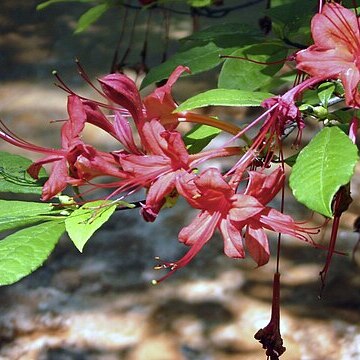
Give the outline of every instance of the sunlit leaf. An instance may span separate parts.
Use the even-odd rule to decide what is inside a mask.
[[[175,112],[179,112],[208,106],[260,106],[265,99],[275,96],[270,93],[256,92],[243,90],[229,89],[213,89],[202,93],[198,94],[188,99],[184,102],[178,106]]]
[[[58,212],[53,210],[53,206],[49,203],[45,203],[22,201],[0,200],[0,231],[2,231],[17,228],[51,219],[57,220],[55,216]]]
[[[187,147],[189,153],[192,154],[200,152],[204,148],[222,131],[210,126],[197,124],[188,133],[184,135],[184,142]]]
[[[65,221],[66,229],[71,239],[80,252],[82,252],[85,245],[94,232],[102,226],[110,217],[114,212],[117,206],[114,202],[100,200],[100,201],[89,202],[73,212]]]
[[[0,151],[0,192],[20,193],[29,194],[36,194],[40,195],[42,191],[42,186],[47,177],[45,170],[41,169],[39,176],[39,180],[35,180],[28,174],[26,170],[32,163],[32,161],[24,157]]]
[[[271,82],[275,74],[282,68],[283,64],[280,60],[286,58],[288,50],[282,45],[278,43],[265,43],[248,46],[231,53],[231,56],[242,58],[227,59],[223,66],[219,76],[218,87],[220,88],[237,89],[249,91],[254,91]],[[276,64],[266,64],[274,62]]]
[[[305,205],[310,209],[315,211],[328,217],[332,217],[331,203],[335,194],[341,186],[347,184],[350,180],[354,172],[355,165],[358,159],[358,152],[357,148],[346,135],[343,131],[336,127],[326,127],[312,139],[312,141],[300,152],[292,169],[289,183],[294,195],[297,200]]]
[[[75,33],[79,33],[85,30],[92,24],[98,20],[109,8],[109,5],[105,3],[106,4],[100,4],[96,6],[91,8],[82,15],[79,19],[76,28]]]
[[[35,270],[41,266],[48,257],[54,248],[56,244],[65,230],[64,222],[47,222],[38,225],[26,228],[8,236],[4,239],[0,241],[0,285],[8,285],[14,283]]]

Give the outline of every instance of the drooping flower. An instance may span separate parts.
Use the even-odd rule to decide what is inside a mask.
[[[322,11],[314,16],[311,23],[311,30],[314,44],[308,48],[300,51],[296,55],[297,69],[305,72],[313,77],[319,77],[331,79],[340,79],[345,89],[345,99],[348,106],[360,108],[360,96],[358,88],[360,80],[360,41],[359,20],[353,12],[337,3],[327,3],[322,7]]]
[[[310,233],[309,229],[303,228],[290,217],[266,205],[270,201],[271,201],[283,185],[284,177],[282,169],[280,167],[269,175],[253,171],[248,173],[250,177],[245,193],[236,193],[235,188],[229,185],[217,168],[209,168],[199,175],[191,174],[184,175],[177,179],[177,188],[180,194],[184,196],[191,206],[201,211],[189,226],[182,229],[179,234],[179,240],[186,245],[191,246],[190,250],[179,261],[172,263],[164,263],[158,268],[170,268],[170,272],[164,278],[188,263],[212,237],[216,229],[220,230],[224,243],[224,253],[231,258],[245,258],[245,252],[243,241],[243,231],[244,233],[245,245],[250,255],[259,266],[267,264],[270,254],[267,236],[264,229],[270,230],[293,236],[302,240],[308,241],[306,234]]]
[[[43,158],[36,161],[28,168],[28,172],[33,178],[37,178],[41,167],[46,164],[52,164],[51,172],[49,178],[44,185],[42,191],[42,200],[49,200],[63,190],[70,184],[77,186],[83,184],[97,176],[106,175],[121,177],[125,175],[120,169],[113,156],[97,150],[91,146],[86,144],[80,139],[87,117],[82,101],[75,95],[68,96],[68,110],[69,118],[64,124],[61,129],[61,149],[56,149],[46,148],[34,145],[18,138],[6,131],[0,131],[0,138],[20,148],[47,155]]]

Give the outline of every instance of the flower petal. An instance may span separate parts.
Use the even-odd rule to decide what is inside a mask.
[[[322,12],[314,16],[311,23],[311,30],[314,41],[319,47],[327,48],[344,47],[350,48],[359,47],[359,31],[358,22],[355,14],[350,10],[336,3],[333,3],[324,5]]]
[[[135,83],[128,77],[125,74],[110,74],[98,80],[99,81],[104,92],[109,98],[112,101],[128,110],[131,114],[137,126],[141,126],[144,120],[143,111],[143,107],[140,95]]]
[[[134,140],[131,126],[130,125],[126,118],[122,116],[118,111],[115,115],[114,128],[118,139],[123,145],[126,150],[131,153],[140,155],[141,153],[137,147]]]
[[[232,207],[229,212],[230,219],[237,222],[241,222],[245,221],[254,216],[260,212],[263,211],[264,207],[257,199],[252,196],[246,195],[238,194],[234,196],[235,201],[232,203]]]
[[[222,219],[220,223],[220,231],[222,235],[224,242],[224,251],[227,256],[233,258],[245,258],[245,253],[242,242],[242,238],[241,231],[234,226],[231,222],[229,218],[225,219]]]
[[[191,224],[181,230],[178,237],[179,241],[189,246],[198,246],[202,243],[201,247],[211,238],[217,226],[220,219],[220,214],[218,213],[210,214],[205,211],[201,211],[196,217],[191,223]]]
[[[262,228],[254,223],[248,226],[245,235],[245,239],[246,247],[249,252],[251,256],[257,264],[259,266],[265,265],[269,260],[270,256],[270,252],[269,247],[267,236]]]
[[[173,72],[170,76],[166,84],[158,88],[152,93],[146,97],[143,101],[146,108],[147,119],[161,119],[162,116],[170,115],[177,106],[171,94],[172,87],[184,71],[190,72],[189,68],[182,66],[178,66]],[[167,129],[173,129],[178,125],[177,124],[167,126]]]
[[[42,198],[43,202],[52,198],[65,189],[67,185],[67,181],[69,177],[68,174],[68,169],[66,159],[62,159],[54,163],[52,167],[51,174],[49,178],[44,185],[42,191]]]
[[[284,183],[285,177],[284,173],[281,167],[279,167],[270,174],[266,174],[255,171],[249,171],[250,178],[248,184],[245,194],[255,197],[259,202],[265,205],[273,199],[277,194],[280,190]]]

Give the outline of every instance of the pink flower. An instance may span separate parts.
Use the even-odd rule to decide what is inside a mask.
[[[123,170],[129,178],[119,182],[118,192],[133,188],[144,187],[149,189],[146,198],[146,203],[141,210],[146,221],[154,221],[163,204],[165,203],[165,197],[171,193],[175,187],[175,179],[181,173],[190,171],[190,158],[179,132],[166,130],[158,120],[153,119],[145,123],[141,129],[142,137],[147,141],[143,145],[143,152],[137,151],[131,135],[125,128],[126,123],[122,123],[121,132],[125,134],[127,131],[126,141],[128,149],[133,149],[132,153],[122,152],[118,153],[119,161]]]
[[[359,20],[353,12],[336,3],[328,3],[322,7],[322,12],[314,16],[311,23],[311,28],[314,44],[308,48],[298,52],[296,56],[297,68],[305,72],[314,77],[319,77],[331,79],[340,79],[344,85],[345,91],[345,97],[347,105],[358,108],[360,107],[360,96],[358,88],[360,79],[360,43]]]
[[[161,280],[167,277],[173,272],[189,263],[192,259],[211,238],[217,228],[220,232],[224,242],[224,253],[231,258],[245,258],[245,252],[243,242],[243,230],[246,249],[259,266],[266,264],[270,256],[268,241],[265,229],[290,235],[298,238],[307,241],[306,233],[310,233],[309,229],[301,228],[291,217],[265,205],[278,193],[283,184],[285,177],[280,167],[269,175],[253,171],[249,172],[249,182],[244,193],[236,193],[234,188],[227,183],[219,171],[214,168],[209,168],[198,176],[191,174],[184,175],[177,179],[177,188],[180,194],[184,196],[192,207],[202,210],[189,226],[182,229],[179,234],[179,240],[192,248],[176,263],[165,263],[156,268],[170,268],[170,272],[166,275]]]
[[[0,131],[0,137],[12,144],[27,150],[44,154],[47,156],[35,162],[29,167],[28,172],[33,178],[37,178],[41,167],[46,164],[52,164],[51,173],[42,190],[42,200],[48,200],[56,195],[63,190],[69,184],[78,186],[85,183],[96,176],[107,175],[120,177],[124,176],[113,156],[109,154],[98,151],[91,146],[84,144],[80,138],[80,135],[84,127],[87,116],[82,101],[75,95],[68,96],[68,110],[69,118],[62,127],[61,132],[61,149],[52,149],[40,147],[19,139],[5,131]]]
[[[166,84],[158,88],[152,93],[142,100],[139,92],[134,82],[124,74],[111,74],[99,79],[100,83],[105,95],[113,102],[128,110],[132,117],[139,131],[145,122],[155,118],[161,122],[164,117],[172,116],[174,119],[171,123],[165,126],[168,129],[174,129],[178,124],[176,115],[172,115],[173,110],[175,110],[177,105],[171,94],[171,88],[184,71],[190,72],[188,68],[183,66],[178,66],[170,76]]]

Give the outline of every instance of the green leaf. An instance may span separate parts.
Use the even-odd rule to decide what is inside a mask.
[[[220,58],[220,55],[225,55],[228,53],[217,46],[212,41],[204,46],[203,45],[194,47],[182,52],[178,52],[167,61],[160,65],[152,68],[144,79],[141,85],[141,89],[155,82],[167,79],[170,73],[179,65],[188,66],[193,74],[212,69],[225,60]],[[184,73],[183,76],[188,76],[188,73]],[[233,48],[230,52],[234,50]]]
[[[71,239],[79,251],[82,252],[85,245],[94,232],[98,229],[108,220],[118,206],[111,201],[104,201],[100,200],[100,201],[89,202],[73,212],[65,221],[66,229]]]
[[[47,222],[38,225],[26,228],[8,236],[0,241],[0,285],[8,285],[14,283],[35,270],[42,265],[54,248],[63,233],[65,229],[63,222]]]
[[[49,1],[45,1],[37,5],[36,9],[39,10],[41,10],[49,6],[57,3],[72,2],[77,2],[86,3],[95,1],[93,0],[47,0]]]
[[[87,11],[79,18],[75,31],[75,33],[79,33],[83,31],[89,27],[89,26],[95,22],[109,9],[109,5],[106,3],[102,4],[100,4],[91,8]]]
[[[292,170],[289,183],[294,195],[297,200],[313,210],[328,217],[332,217],[331,203],[335,194],[341,186],[347,184],[350,180],[354,172],[354,168],[358,158],[358,153],[357,148],[346,135],[346,134],[336,127],[326,127],[312,139],[312,140],[300,153]]]
[[[327,83],[323,83],[318,87],[317,92],[318,97],[322,105],[326,108],[327,108],[329,100],[330,100],[335,90],[335,84],[331,82],[325,82]]]
[[[258,28],[255,28],[247,24],[237,23],[221,23],[196,32],[187,37],[180,39],[181,42],[196,41],[208,42],[212,41],[220,47],[224,46],[224,43],[228,43],[230,38],[232,38],[235,46],[239,46],[249,44],[255,42],[261,38],[263,40],[263,35]]]
[[[208,106],[260,106],[263,100],[274,96],[273,94],[269,93],[246,91],[247,90],[225,89],[214,89],[198,94],[188,99],[176,108],[175,112],[179,112]]]
[[[193,7],[202,7],[211,5],[212,1],[213,0],[187,0],[188,4]]]
[[[20,193],[27,194],[36,194],[40,195],[42,191],[42,186],[47,178],[45,170],[41,169],[39,176],[39,180],[35,180],[28,174],[26,170],[32,163],[32,161],[22,156],[10,154],[9,153],[0,151],[0,192]]]
[[[194,154],[199,152],[208,145],[211,141],[213,139],[222,131],[218,129],[207,125],[198,124],[193,127],[188,133],[184,135],[184,142],[187,147],[189,153]]]
[[[0,231],[3,231],[20,227],[51,219],[51,215],[54,219],[58,219],[52,215],[58,213],[56,210],[54,213],[52,204],[47,203],[43,203],[22,201],[16,201],[0,200]]]
[[[219,88],[237,89],[251,91],[261,88],[272,81],[274,75],[282,68],[283,64],[282,62],[278,64],[260,64],[252,62],[252,60],[258,62],[275,62],[284,59],[287,55],[288,50],[283,45],[276,43],[265,43],[248,46],[237,50],[230,55],[246,59],[227,59],[224,64],[220,73],[218,84]]]
[[[273,29],[278,36],[288,42],[292,42],[294,46],[298,44],[305,45],[311,42],[310,22],[313,15],[317,12],[318,4],[312,0],[304,0],[300,1],[296,0],[294,1],[288,1],[272,2],[272,8],[265,11],[265,14],[271,18],[273,25]]]

